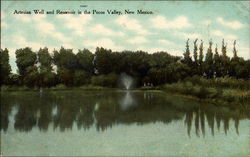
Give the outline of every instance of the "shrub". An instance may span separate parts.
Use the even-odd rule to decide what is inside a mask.
[[[64,90],[68,88],[63,84],[58,84],[57,86],[50,88],[53,90]]]
[[[114,74],[115,73],[111,73],[106,75],[93,76],[91,79],[91,84],[96,86],[111,87],[116,87],[117,85],[118,79],[118,75]]]

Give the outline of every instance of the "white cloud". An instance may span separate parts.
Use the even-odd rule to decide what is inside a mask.
[[[211,20],[206,20],[202,21],[202,24],[207,25],[211,24]]]
[[[107,28],[101,24],[98,24],[94,26],[89,30],[92,32],[98,34],[109,36],[124,36],[124,33],[122,32],[118,32],[112,31],[112,30]]]
[[[142,48],[138,48],[138,50],[142,50],[147,52],[150,53],[161,52],[162,51],[166,52],[167,51],[166,48],[161,47],[153,48],[155,47],[150,48],[146,48],[140,47]]]
[[[7,23],[4,21],[5,17],[6,17],[4,12],[2,10],[1,13],[1,28],[7,27]]]
[[[231,40],[236,40],[237,38],[237,36],[236,35],[228,34],[224,36],[226,37],[224,38]]]
[[[238,38],[237,37],[236,35],[223,33],[222,31],[218,30],[212,30],[211,33],[212,35],[223,38],[230,40],[234,40]]]
[[[178,32],[173,33],[181,38],[188,39],[192,39],[201,38],[202,37],[201,34],[196,33],[192,33]]]
[[[19,20],[23,22],[31,22],[32,18],[32,15],[22,14],[18,14],[14,16]]]
[[[180,16],[171,21],[172,20],[167,20],[166,17],[158,15],[158,16],[155,17],[150,19],[150,22],[152,22],[152,26],[155,28],[160,29],[180,29],[187,28],[192,26],[189,22],[187,17],[183,16]]]
[[[131,18],[130,18],[126,15],[121,15],[123,16],[119,16],[115,21],[115,23],[123,27],[123,28],[137,32],[139,34],[143,35],[147,35],[152,34],[149,31],[142,27],[142,26],[139,22],[138,20]]]
[[[246,47],[242,46],[244,47],[239,47],[238,50],[238,56],[243,57],[246,59],[250,59],[250,47],[248,46],[249,47],[245,46]]]
[[[136,37],[129,39],[126,41],[132,44],[139,44],[147,42],[147,39],[145,37],[141,36],[136,36]]]
[[[14,37],[13,35],[13,43],[15,43],[16,47],[16,48],[20,48],[29,47],[36,51],[43,47],[45,47],[44,45],[36,42],[30,42],[28,41],[23,37],[19,35],[15,35]]]
[[[183,55],[183,51],[181,49],[177,49],[164,47],[146,47],[140,46],[142,47],[137,47],[136,50],[140,50],[145,51],[152,54],[153,53],[158,52],[162,52],[160,51],[166,52],[172,55],[178,56],[182,56]]]
[[[77,16],[69,15],[59,15],[57,16],[58,18],[63,20],[65,21],[65,25],[68,29],[72,29],[76,35],[82,36],[86,31],[85,26],[92,20],[92,16],[90,15],[82,14]]]
[[[1,24],[1,28],[7,27],[7,23],[2,21]]]
[[[107,38],[102,38],[98,40],[86,40],[83,42],[83,46],[89,49],[93,52],[94,52],[95,48],[98,47],[102,47],[108,49],[110,49],[114,51],[120,51],[125,49],[121,46],[115,44],[111,39]]]
[[[183,45],[176,44],[176,43],[165,39],[161,39],[157,41],[162,44],[170,50],[178,49],[182,49],[183,47]]]
[[[45,19],[46,17],[46,15],[44,14],[32,14],[34,15],[26,14],[17,14],[13,16],[18,20],[22,21],[23,22],[28,22],[26,23],[31,22],[37,21],[38,22]]]
[[[1,20],[5,18],[5,14],[2,10],[1,13]]]
[[[33,22],[35,25],[35,27],[39,32],[42,36],[42,37],[47,38],[45,37],[50,36],[54,38],[55,39],[65,42],[69,42],[71,39],[66,37],[65,35],[57,31],[54,24],[49,22],[44,19],[46,19],[46,15],[42,14],[36,15],[31,15],[19,14],[15,16],[17,19],[22,21],[23,22]]]
[[[48,35],[58,40],[65,42],[69,42],[71,39],[66,37],[65,35],[55,30],[57,29],[55,28],[54,24],[51,23],[41,19],[42,20],[38,20],[36,24],[36,29],[38,29],[41,34],[45,37]]]
[[[250,59],[250,46],[247,44],[246,43],[244,44],[241,42],[236,42],[236,47],[237,53],[239,57],[244,57],[246,59]],[[227,54],[229,57],[233,57],[233,49],[234,41],[232,40],[225,40],[225,42],[227,46]],[[219,47],[219,53],[221,53],[221,45],[217,46]]]
[[[244,25],[238,21],[234,20],[236,21],[225,21],[223,18],[219,17],[215,20],[222,25],[230,28],[233,29],[237,30],[238,29],[242,28]]]
[[[213,35],[222,37],[224,34],[225,33],[223,33],[219,30],[212,30],[211,33]]]
[[[17,56],[15,54],[16,48],[8,48],[9,52],[10,59],[11,58],[15,58]]]
[[[173,42],[165,39],[160,39],[157,41],[163,44],[170,45],[177,45]]]

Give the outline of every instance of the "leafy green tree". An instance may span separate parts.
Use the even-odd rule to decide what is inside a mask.
[[[79,67],[80,69],[85,71],[91,74],[95,73],[94,72],[94,66],[93,62],[94,58],[94,54],[92,54],[89,50],[85,49],[83,50],[79,50],[77,54],[76,55],[77,61],[79,65]]]
[[[168,78],[168,72],[166,68],[152,68],[148,71],[148,75],[150,79],[154,85],[158,85],[166,83],[168,79],[167,76]]]
[[[238,63],[234,65],[235,67],[234,66],[235,77],[237,78],[250,79],[250,60],[244,61],[244,59],[242,58],[238,58],[237,62]]]
[[[135,76],[141,78],[142,78],[147,75],[148,70],[150,69],[150,65],[149,54],[145,52],[141,51],[136,51],[138,52],[132,53],[132,60],[130,60],[131,70],[130,68],[130,73]]]
[[[27,47],[23,49],[17,49],[16,52],[16,61],[18,69],[18,71],[20,75],[22,81],[28,86],[35,86],[37,82],[37,80],[36,82],[37,76],[35,75],[38,75],[38,70],[35,64],[37,63],[37,57],[36,53],[31,50],[31,48]]]
[[[148,75],[150,79],[153,83],[155,85],[160,85],[160,84],[176,82],[185,78],[188,76],[189,76],[190,72],[191,72],[190,67],[189,67],[185,64],[178,62],[174,62],[170,64],[165,68],[152,68],[148,71]]]
[[[0,49],[0,72],[1,76],[0,79],[0,85],[5,84],[7,84],[9,79],[10,71],[11,73],[11,68],[9,62],[9,53],[8,49],[5,48],[5,50]]]
[[[213,68],[214,62],[213,58],[212,45],[212,41],[209,41],[209,47],[206,54],[204,66],[205,71],[207,78],[212,78],[214,74],[214,66]]]
[[[102,48],[97,47],[95,53],[95,57],[94,61],[95,67],[99,75],[100,74],[107,74],[112,72],[112,63],[110,59],[111,59],[112,51],[110,50],[105,49],[101,47]]]
[[[169,70],[167,71],[170,71],[171,69],[170,77],[172,77],[171,80],[171,82],[176,82],[180,80],[182,80],[191,75],[189,74],[192,72],[190,67],[186,65],[179,62],[175,62],[175,63],[170,64],[168,68]]]
[[[35,66],[30,66],[26,69],[26,73],[23,79],[24,84],[28,86],[29,87],[33,87],[38,86],[38,76],[39,78],[38,68]]]
[[[76,70],[74,73],[74,82],[73,82],[75,86],[79,86],[87,84],[89,84],[91,80],[91,76],[89,75],[90,74],[82,70]]]
[[[16,74],[10,74],[9,80],[8,83],[10,85],[21,85],[22,82],[20,81],[21,79],[20,80],[20,75]]]
[[[31,50],[31,48],[27,47],[23,49],[17,49],[16,52],[16,62],[18,69],[19,74],[22,76],[26,74],[27,72],[27,68],[31,66],[34,66],[37,60],[37,58],[36,53]]]
[[[74,71],[64,68],[59,68],[57,72],[57,75],[59,83],[63,84],[67,86],[73,86],[74,84]]]
[[[74,84],[74,71],[78,69],[79,68],[79,64],[78,64],[76,55],[74,54],[72,49],[66,49],[62,47],[61,47],[59,51],[54,51],[53,57],[53,61],[57,68],[57,78],[58,82],[68,86],[73,86]]]
[[[39,50],[37,56],[38,56],[39,70],[38,82],[39,86],[44,87],[48,87],[52,86],[56,84],[56,77],[55,73],[52,72],[52,58],[50,54],[49,53],[48,48],[45,47],[45,48]]]
[[[73,70],[77,69],[78,66],[77,61],[76,55],[74,54],[72,49],[66,49],[62,47],[61,47],[59,51],[54,51],[53,58],[54,63],[57,67],[58,69],[63,68],[71,70]]]
[[[119,78],[117,74],[113,73],[110,73],[106,75],[93,76],[91,79],[91,83],[94,85],[108,87],[117,87],[118,78]]]
[[[149,59],[150,67],[159,68],[164,68],[168,66],[169,64],[177,61],[181,59],[180,57],[173,56],[169,54],[166,52],[157,52],[152,54],[148,57],[150,57]]]

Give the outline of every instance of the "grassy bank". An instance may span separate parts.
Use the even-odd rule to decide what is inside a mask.
[[[250,81],[244,80],[240,80],[229,78],[207,79],[195,76],[195,77],[186,78],[186,79],[180,82],[171,84],[166,84],[161,86],[144,88],[146,87],[136,88],[132,90],[161,90],[173,94],[180,95],[186,97],[190,97],[211,102],[222,105],[223,104],[228,104],[232,103],[237,105],[244,104],[250,104]],[[54,91],[75,90],[92,91],[105,90],[117,90],[117,88],[112,88],[100,86],[92,85],[88,85],[77,87],[69,87],[62,84],[56,85],[58,86],[47,88],[43,88],[43,91]],[[1,86],[1,92],[22,91],[39,91],[41,88],[29,88],[25,86]]]
[[[166,84],[162,86],[161,85],[161,89],[167,92],[189,96],[193,96],[193,97],[209,101],[211,102],[222,103],[229,104],[227,103],[240,104],[250,104],[250,82],[248,81],[232,79],[228,78],[214,79],[207,79],[195,77],[191,78],[188,78],[185,80],[181,82],[170,84]]]
[[[98,86],[88,85],[77,87],[70,87],[60,84],[54,87],[46,88],[41,88],[45,91],[46,90],[51,91],[55,91],[72,90],[104,90],[113,89],[115,88],[110,88]],[[26,86],[1,86],[1,92],[5,92],[20,91],[40,91],[40,88],[36,87],[34,88],[30,88]]]

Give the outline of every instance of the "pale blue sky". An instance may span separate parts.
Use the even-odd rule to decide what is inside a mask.
[[[222,37],[228,44],[228,55],[232,56],[232,44],[235,39],[237,40],[237,47],[239,56],[250,59],[250,31],[249,27],[250,15],[250,2],[244,1],[237,2],[229,1],[230,2],[222,1],[204,1],[196,2],[190,1],[186,2],[182,1],[158,1],[154,2],[150,1],[139,1],[135,2],[127,1],[100,1],[88,2],[78,1],[70,2],[64,1],[60,2],[56,1],[37,1],[24,1],[20,2],[16,1],[1,1],[1,48],[8,48],[10,51],[10,60],[13,72],[16,72],[15,59],[15,49],[29,46],[36,51],[41,47],[47,46],[52,53],[54,48],[58,49],[62,46],[69,48],[73,48],[75,53],[79,49],[88,48],[94,53],[95,48],[98,46],[109,48],[115,51],[130,50],[143,50],[152,53],[158,51],[166,51],[171,54],[181,56],[185,47],[185,42],[189,37],[191,40],[190,45],[193,50],[193,39],[198,38],[204,40],[206,49],[210,38],[214,43],[218,45],[220,51]],[[46,11],[53,10],[96,10],[105,11],[105,15],[52,15],[13,15],[14,10],[23,10],[32,11],[35,9],[43,9]],[[106,11],[114,9],[124,12],[125,8],[134,11],[140,9],[153,11],[154,15],[108,15]],[[81,8],[80,5],[87,5],[87,8]]]

